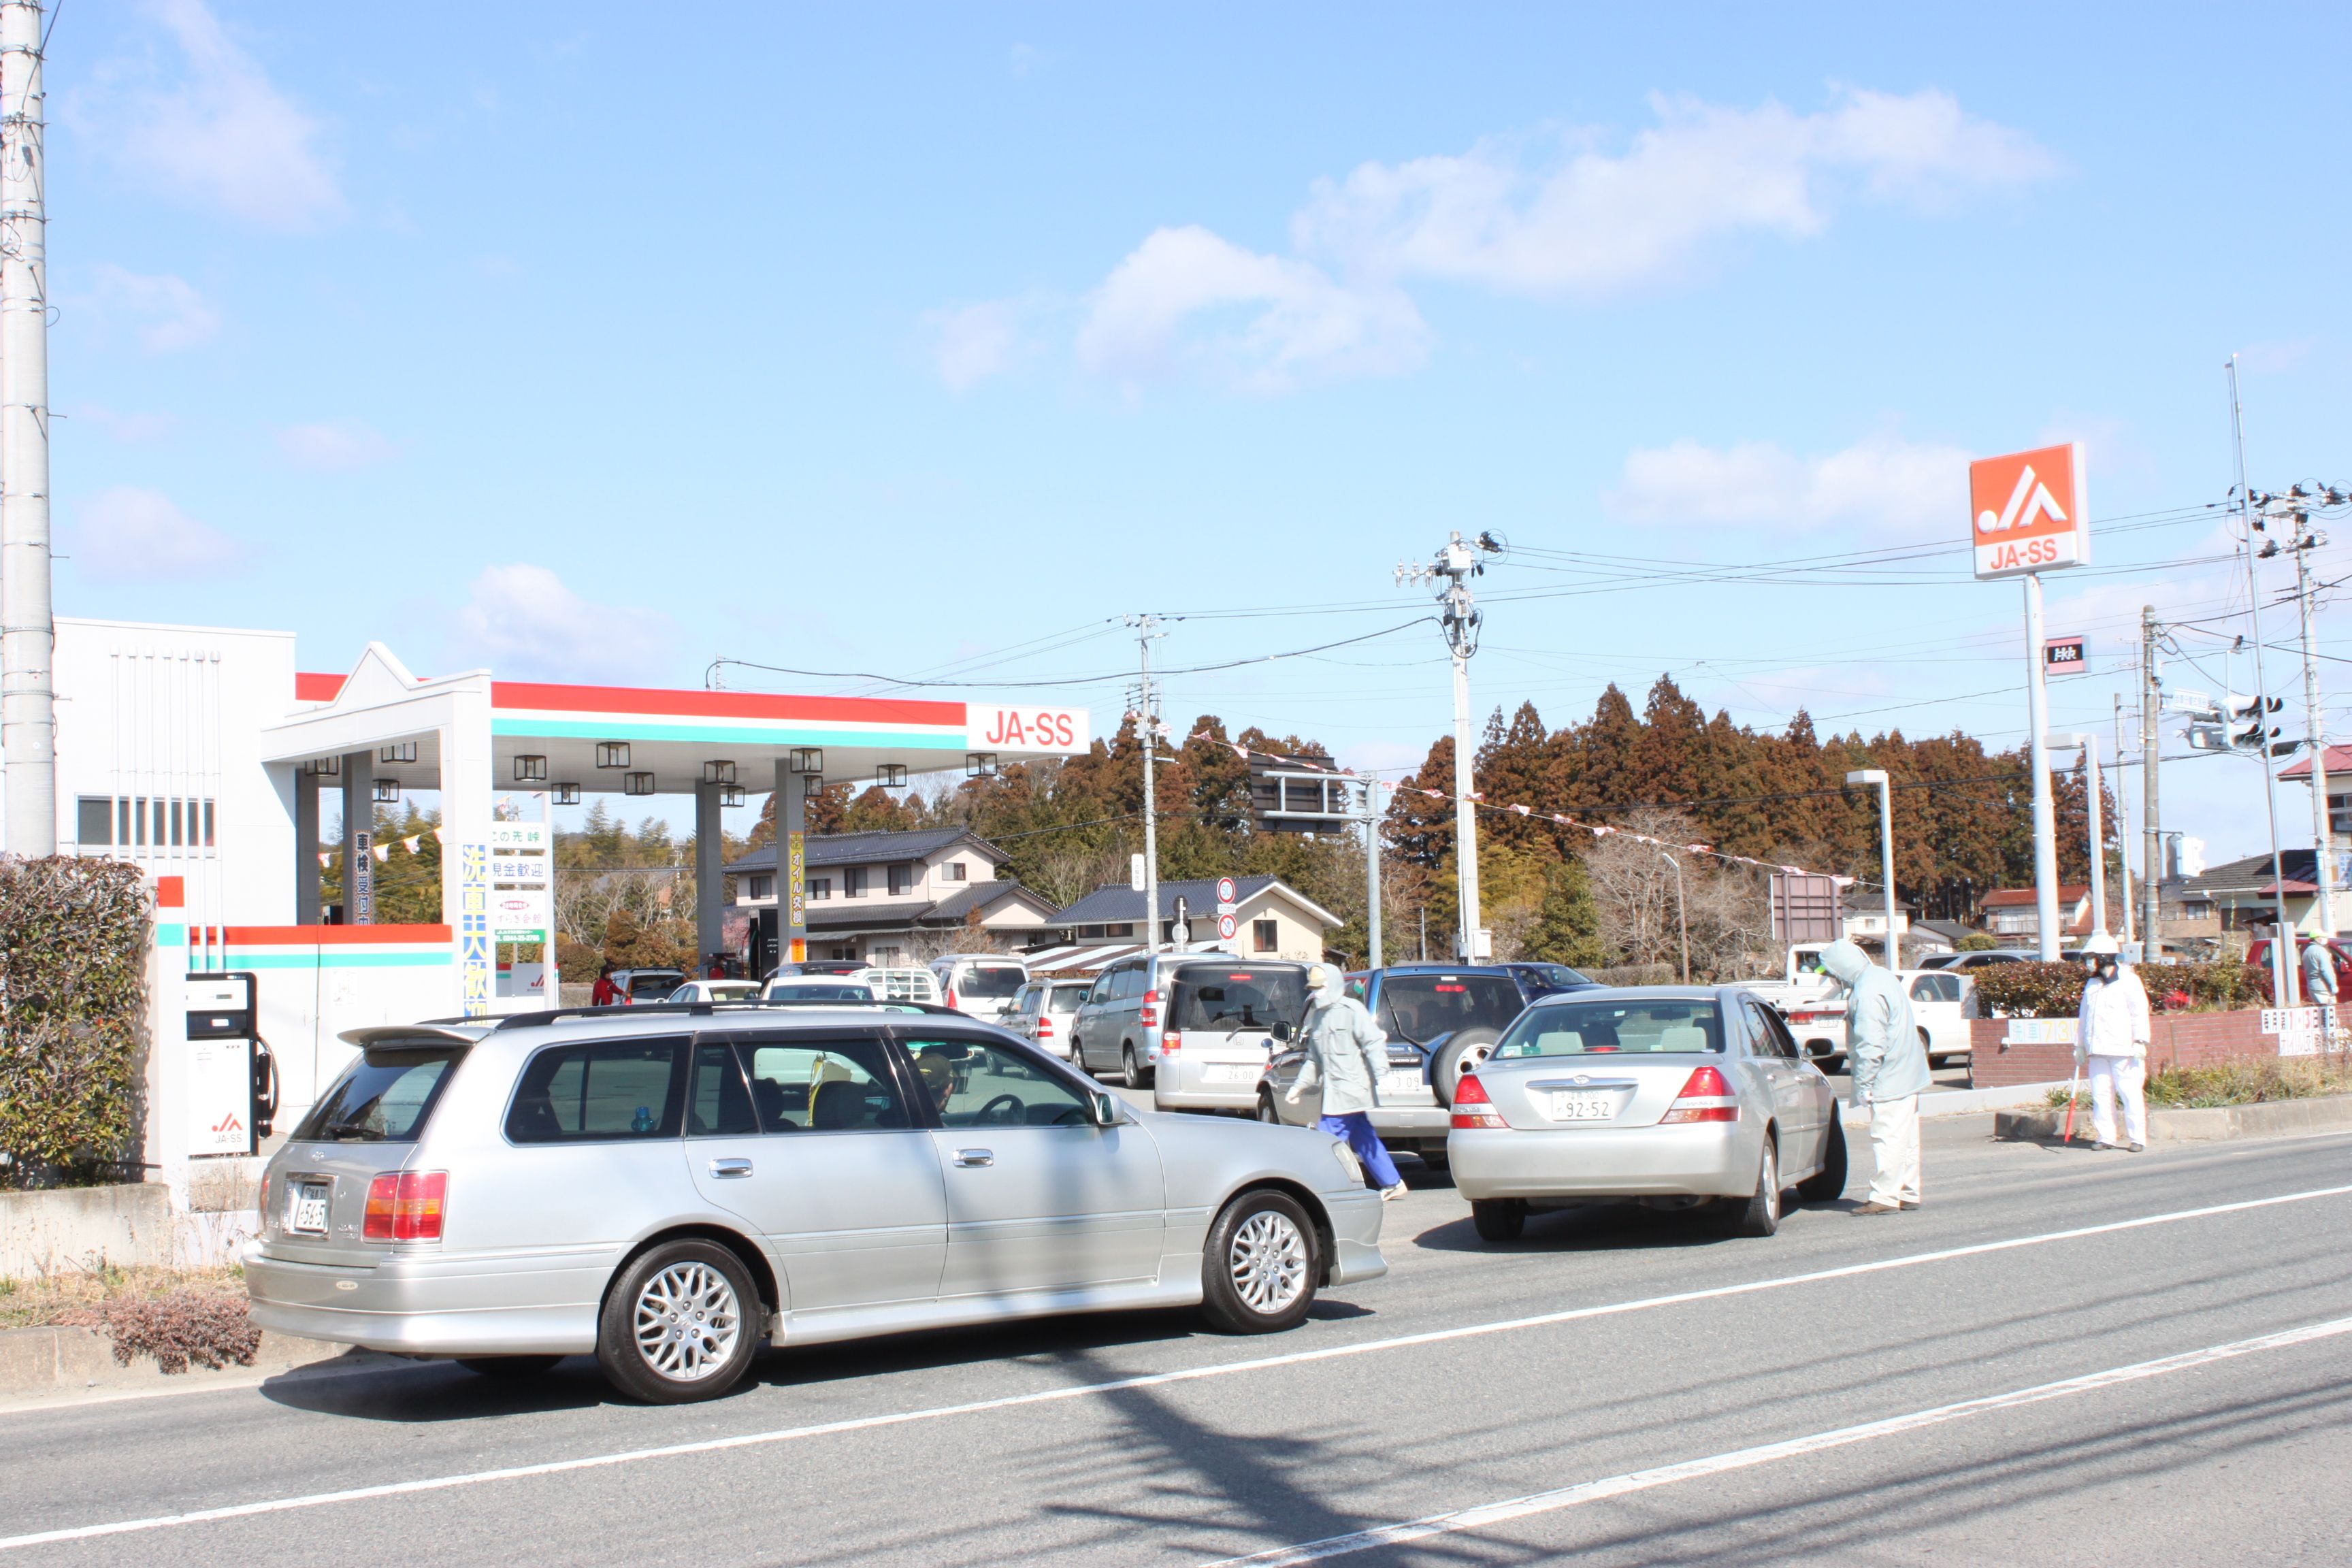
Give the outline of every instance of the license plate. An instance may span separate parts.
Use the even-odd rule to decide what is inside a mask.
[[[1384,1096],[1410,1096],[1427,1092],[1427,1086],[1418,1070],[1390,1070],[1382,1076],[1381,1090]]]
[[[1612,1094],[1555,1092],[1551,1097],[1550,1118],[1555,1121],[1612,1121],[1616,1113],[1616,1097]]]
[[[1264,1070],[1263,1063],[1237,1063],[1234,1064],[1205,1064],[1202,1081],[1220,1084],[1254,1083]]]
[[[299,1185],[293,1188],[287,1218],[289,1231],[324,1236],[328,1230],[330,1189],[324,1186]]]

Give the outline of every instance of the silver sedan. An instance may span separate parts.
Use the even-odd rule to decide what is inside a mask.
[[[1618,988],[1580,991],[1538,999],[1505,1033],[1488,1059],[1457,1086],[1447,1143],[1456,1188],[1470,1200],[1478,1234],[1488,1241],[1516,1238],[1529,1213],[1624,1198],[1671,1208],[1712,1205],[1738,1233],[1763,1236],[1778,1228],[1785,1189],[1792,1185],[1808,1202],[1833,1199],[1847,1178],[1845,1138],[1829,1082],[1806,1061],[1775,1011],[1751,994],[1734,986]]]
[[[940,1007],[907,1004],[815,1007],[709,1004],[589,1015],[527,1014],[493,1028],[417,1026],[351,1031],[359,1054],[268,1165],[262,1193],[263,1232],[243,1255],[255,1321],[267,1330],[407,1353],[454,1358],[483,1374],[534,1373],[567,1354],[593,1352],[616,1387],[650,1402],[681,1402],[722,1394],[745,1375],[758,1349],[1050,1313],[1193,1305],[1226,1332],[1284,1331],[1303,1321],[1318,1288],[1379,1278],[1381,1205],[1350,1152],[1327,1135],[1235,1121],[1136,1113],[1034,1045]]]

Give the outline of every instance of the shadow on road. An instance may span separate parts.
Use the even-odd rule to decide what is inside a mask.
[[[1622,1250],[1639,1248],[1670,1249],[1709,1246],[1732,1240],[1719,1214],[1706,1205],[1679,1210],[1648,1208],[1630,1201],[1601,1201],[1565,1210],[1529,1215],[1521,1239],[1507,1243],[1486,1242],[1478,1237],[1469,1215],[1424,1231],[1411,1239],[1417,1248],[1442,1252],[1532,1253]],[[1826,1202],[1790,1205],[1783,1217],[1812,1212],[1850,1214],[1862,1200],[1843,1197]]]

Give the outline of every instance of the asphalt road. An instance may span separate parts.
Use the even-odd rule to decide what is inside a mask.
[[[1721,1240],[1700,1217],[1617,1209],[1537,1218],[1515,1247],[1481,1246],[1455,1194],[1425,1171],[1390,1215],[1388,1279],[1333,1293],[1301,1331],[1267,1341],[1216,1337],[1181,1314],[1114,1316],[774,1354],[745,1392],[710,1405],[654,1410],[614,1403],[584,1361],[519,1387],[435,1364],[10,1415],[0,1500],[0,1559],[28,1563],[1200,1563],[1323,1541],[1344,1564],[1518,1563],[1578,1552],[1595,1563],[2352,1561],[2352,1141],[2335,1136],[2114,1154],[1990,1143],[1982,1116],[1927,1123],[1927,1207],[1912,1215],[1856,1218],[1845,1204],[1796,1212],[1772,1239]],[[37,1544],[19,1537],[274,1501],[296,1505]],[[1414,1540],[1359,1533],[1444,1514]],[[324,1497],[419,1481],[431,1489]]]

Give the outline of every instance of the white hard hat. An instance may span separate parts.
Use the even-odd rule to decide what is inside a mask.
[[[2120,953],[2119,944],[2113,936],[2103,931],[2091,936],[2085,942],[2082,950],[2084,953],[2102,955]]]

